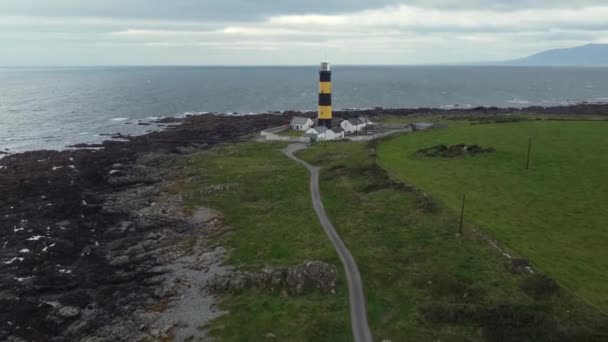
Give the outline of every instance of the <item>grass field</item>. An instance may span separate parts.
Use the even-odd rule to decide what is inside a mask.
[[[456,236],[459,215],[421,193],[391,181],[385,172],[375,164],[376,157],[368,145],[361,143],[329,143],[317,145],[311,149],[300,152],[298,156],[322,167],[321,188],[324,204],[336,228],[357,261],[363,278],[371,327],[376,340],[409,341],[462,341],[473,340],[500,341],[541,341],[553,338],[578,338],[591,339],[592,334],[573,337],[581,326],[588,326],[588,320],[595,322],[597,315],[588,307],[567,294],[551,294],[541,299],[523,290],[537,278],[526,273],[510,272],[505,268],[505,259],[478,235]]]
[[[521,256],[528,258],[538,267],[585,301],[604,312],[608,312],[608,231],[605,226],[608,219],[608,183],[605,178],[608,173],[608,122],[563,122],[535,121],[529,122],[479,125],[457,125],[453,128],[397,137],[382,143],[378,148],[378,162],[393,177],[413,184],[434,196],[456,213],[460,210],[462,194],[467,194],[466,219],[472,224],[480,227]],[[495,148],[496,152],[482,155],[451,158],[436,158],[422,157],[416,153],[419,149],[441,144],[451,145],[461,143]],[[533,138],[531,170],[524,170],[529,135]]]
[[[321,143],[297,155],[321,167],[321,192],[328,214],[356,260],[363,278],[370,323],[375,340],[410,341],[541,341],[549,339],[599,341],[608,337],[598,313],[568,294],[554,289],[547,292],[542,281],[524,271],[505,268],[505,259],[478,235],[470,234],[460,237],[456,236],[458,216],[446,206],[405,185],[393,182],[376,163],[376,157],[368,143]],[[218,209],[224,213],[231,231],[209,242],[222,245],[231,251],[228,263],[239,268],[254,269],[267,265],[292,265],[307,260],[323,260],[341,266],[314,213],[310,200],[307,170],[280,153],[281,144],[246,143],[219,147],[184,160],[184,181],[177,190],[183,194],[191,208],[201,205]],[[290,297],[275,293],[248,292],[222,296],[219,305],[229,313],[208,325],[211,335],[222,341],[265,341],[270,332],[280,341],[351,341],[346,286],[341,272],[337,293],[333,295],[312,294],[299,297]],[[200,190],[223,184],[231,184],[227,191],[209,192]]]
[[[179,191],[183,193],[189,207],[203,206],[219,209],[225,216],[230,232],[212,243],[219,243],[231,251],[228,263],[242,269],[256,269],[268,265],[295,265],[307,260],[319,260],[329,262],[339,266],[339,260],[316,218],[309,195],[309,177],[306,170],[283,155],[279,150],[282,144],[244,143],[219,147],[191,158],[184,162],[186,182],[180,185]],[[222,341],[252,341],[265,340],[265,334],[272,334],[280,341],[311,341],[315,340],[350,341],[350,331],[346,291],[341,280],[336,295],[311,294],[299,297],[284,297],[279,294],[251,292],[223,297],[220,306],[231,313],[215,321],[210,327],[211,334]],[[200,191],[216,185],[228,185],[228,191]]]

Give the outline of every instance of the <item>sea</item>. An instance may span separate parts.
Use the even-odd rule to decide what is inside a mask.
[[[98,142],[109,139],[108,134],[142,134],[159,127],[143,125],[161,117],[175,117],[212,112],[233,115],[251,115],[270,111],[277,112],[288,110],[316,110],[318,77],[316,65],[296,67],[82,67],[0,68],[0,151],[12,153],[38,149],[64,149],[72,144]],[[443,108],[464,108],[480,106],[523,107],[532,105],[551,106],[588,102],[608,102],[608,68],[473,66],[344,66],[334,65],[333,70],[333,103],[335,109],[396,108],[432,107]]]

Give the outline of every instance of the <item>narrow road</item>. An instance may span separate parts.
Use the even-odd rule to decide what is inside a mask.
[[[319,168],[295,157],[293,153],[306,148],[306,144],[291,144],[282,151],[291,159],[305,166],[309,171],[311,175],[310,182],[310,188],[313,205],[321,224],[339,256],[343,264],[347,280],[349,291],[349,302],[352,332],[355,342],[371,342],[372,338],[367,319],[366,303],[360,274],[354,259],[349,251],[337,233],[333,225],[327,216],[321,199],[319,187]]]

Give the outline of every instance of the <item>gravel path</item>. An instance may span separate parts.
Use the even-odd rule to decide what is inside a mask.
[[[350,312],[353,336],[356,342],[365,342],[372,341],[372,338],[367,319],[366,304],[361,277],[354,259],[342,240],[337,233],[333,225],[327,216],[322,202],[319,187],[319,167],[314,166],[294,156],[294,153],[307,147],[305,144],[290,144],[283,152],[291,159],[305,166],[309,171],[311,175],[310,187],[312,200],[314,207],[320,222],[338,254],[344,266],[349,290],[349,300]]]

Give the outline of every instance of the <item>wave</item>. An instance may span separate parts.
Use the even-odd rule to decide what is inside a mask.
[[[130,119],[128,118],[123,117],[119,117],[117,118],[112,118],[111,121],[119,122],[124,121],[126,121]]]
[[[530,101],[518,99],[513,99],[506,102],[508,103],[519,104],[526,105],[531,103]]]
[[[439,106],[442,109],[458,109],[463,108],[468,109],[473,107],[473,105],[471,104],[447,104]]]

